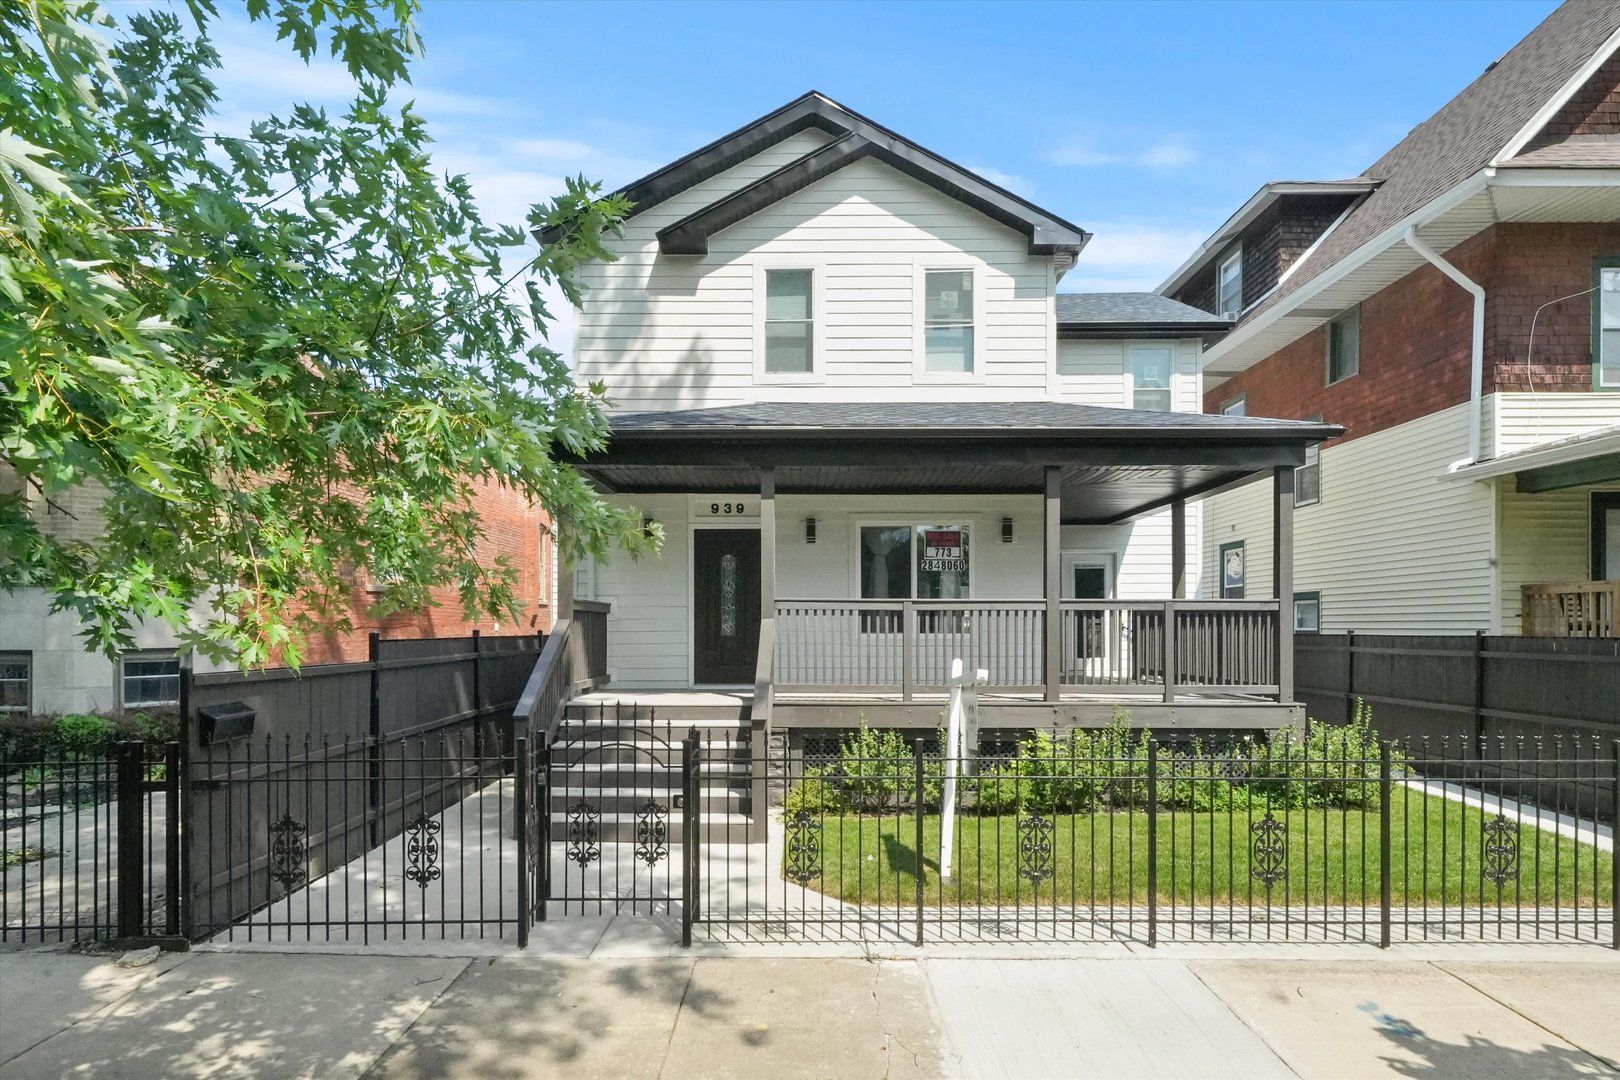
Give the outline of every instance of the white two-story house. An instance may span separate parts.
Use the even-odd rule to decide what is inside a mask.
[[[810,93],[622,189],[634,205],[611,262],[588,269],[574,352],[578,380],[605,382],[615,409],[611,445],[578,464],[602,492],[663,527],[661,555],[579,566],[560,631],[590,637],[596,672],[616,696],[731,703],[742,717],[786,727],[936,726],[953,659],[985,674],[982,721],[997,728],[1107,723],[1119,706],[1149,726],[1266,727],[1300,719],[1292,694],[1289,571],[1293,473],[1314,444],[1339,432],[1328,424],[1203,414],[1197,366],[1202,343],[1230,323],[1161,295],[1059,293],[1059,282],[1081,256],[1090,234],[819,94]],[[1275,595],[1197,601],[1198,498],[1263,473],[1276,485]]]

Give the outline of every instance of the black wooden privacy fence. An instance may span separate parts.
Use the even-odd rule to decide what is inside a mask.
[[[1213,748],[1116,732],[1027,741],[1016,759],[947,760],[919,743],[899,753],[841,754],[820,768],[789,751],[751,761],[787,790],[780,822],[767,846],[705,841],[690,856],[693,933],[719,940],[1034,941],[1305,941],[1390,943],[1424,941],[1568,941],[1620,946],[1615,910],[1620,869],[1598,815],[1612,821],[1620,805],[1620,745],[1592,740],[1418,740],[1396,746],[1320,729],[1310,740]],[[954,811],[952,866],[943,867],[946,807]],[[1571,793],[1567,815],[1542,809],[1557,787]],[[693,760],[700,784],[710,756],[699,743]]]

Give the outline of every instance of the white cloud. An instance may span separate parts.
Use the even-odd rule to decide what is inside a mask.
[[[1206,235],[1203,230],[1188,226],[1158,226],[1122,223],[1093,225],[1093,238],[1082,252],[1076,266],[1063,280],[1064,291],[1152,291],[1202,242]]]
[[[1055,165],[1075,167],[1098,167],[1119,166],[1167,169],[1182,168],[1199,160],[1199,152],[1182,140],[1170,139],[1143,149],[1121,152],[1103,152],[1083,143],[1073,143],[1058,148],[1047,155],[1049,161]]]
[[[969,166],[968,170],[990,182],[1016,194],[1027,197],[1034,185],[1024,177],[986,166]]]

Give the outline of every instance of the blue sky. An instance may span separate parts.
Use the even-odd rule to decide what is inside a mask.
[[[776,3],[524,3],[517,0],[427,0],[421,22],[427,53],[415,68],[413,93],[435,136],[442,165],[469,174],[489,216],[519,221],[526,202],[556,193],[565,174],[582,173],[613,186],[633,179],[814,88],[1097,234],[1062,287],[1075,290],[1151,289],[1264,181],[1353,176],[1463,87],[1557,6],[1549,0],[1320,3]],[[229,10],[217,35],[228,69],[221,81],[228,121],[304,98],[337,103],[348,90],[347,74],[330,60],[306,69],[262,24],[251,27]]]

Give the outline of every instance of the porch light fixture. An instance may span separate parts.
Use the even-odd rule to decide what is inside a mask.
[[[817,542],[817,520],[813,517],[806,517],[804,523],[804,528],[805,544],[812,545]]]
[[[1004,543],[1012,543],[1014,538],[1013,525],[1013,520],[1010,516],[1001,518],[1001,541]]]

